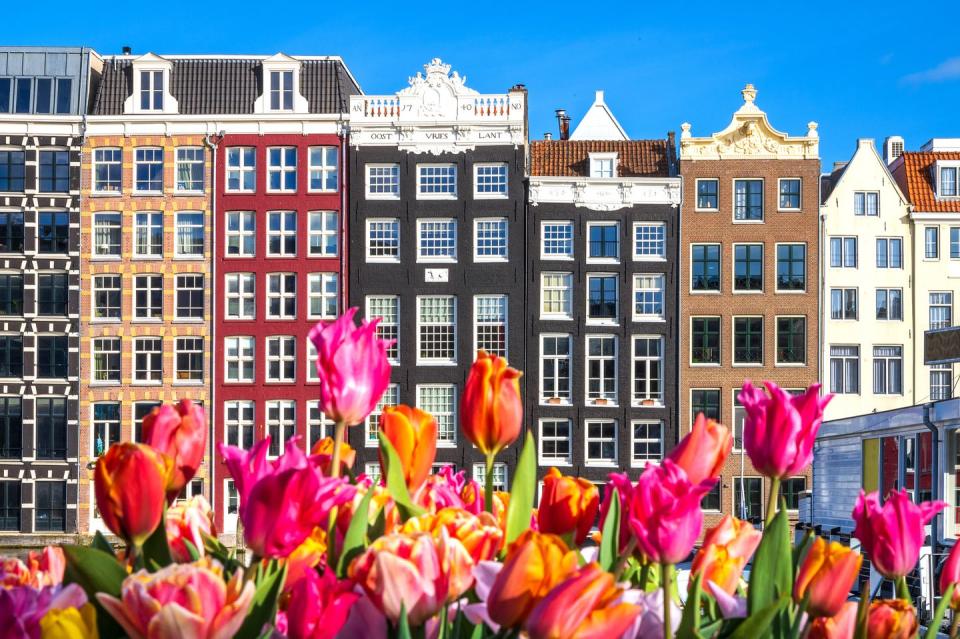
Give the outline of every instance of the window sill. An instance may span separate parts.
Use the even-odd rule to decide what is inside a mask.
[[[135,261],[161,261],[165,258],[162,254],[160,255],[134,255],[130,258]]]
[[[334,195],[338,193],[338,189],[308,189],[307,192],[308,194],[317,195]]]
[[[418,359],[416,363],[419,366],[439,366],[450,367],[457,366],[457,362],[453,361],[444,361],[422,360]]]
[[[594,326],[614,328],[619,326],[619,324],[616,320],[587,318],[585,322],[587,326]]]
[[[661,323],[666,322],[665,317],[651,316],[634,316],[633,319],[634,322],[642,322],[649,323],[653,322],[657,323]]]
[[[226,379],[222,382],[226,385],[234,386],[238,385],[253,384],[255,380],[232,380]]]
[[[402,261],[398,258],[378,258],[366,256],[366,263],[385,264],[398,264]]]
[[[140,191],[134,190],[131,195],[139,197],[162,197],[165,193],[162,191]]]
[[[317,321],[323,321],[328,322],[336,320],[336,316],[331,317],[325,316],[320,316],[308,315],[307,318],[308,320]]]
[[[102,192],[98,191],[92,191],[88,193],[88,197],[95,198],[113,198],[122,197],[123,193],[122,191],[106,191]]]
[[[719,213],[719,208],[696,208],[695,207],[694,212],[699,213]]]
[[[174,318],[173,323],[178,324],[203,324],[206,320],[201,317],[199,318]]]
[[[592,258],[588,257],[585,262],[589,265],[620,265],[620,258]]]
[[[783,368],[799,368],[806,367],[808,363],[804,362],[793,363],[791,362],[776,362],[774,367]]]
[[[665,263],[667,260],[665,256],[640,256],[634,255],[632,259],[635,262],[639,262],[646,263],[650,262],[657,263]],[[646,275],[646,273],[634,273],[634,275]]]
[[[509,198],[509,193],[483,194],[474,193],[474,200],[505,200]]]
[[[453,449],[457,448],[457,442],[448,442],[438,441],[436,445],[437,448]]]
[[[417,200],[426,201],[436,200],[443,201],[447,201],[456,200],[458,197],[456,193],[452,194],[428,194],[418,193],[416,197]]]
[[[498,257],[494,258],[484,257],[478,257],[474,256],[474,263],[487,263],[502,264],[510,262],[508,257]]]
[[[90,261],[95,262],[118,262],[122,260],[122,255],[91,255],[89,258]]]
[[[366,193],[366,200],[387,201],[400,201],[400,194],[374,194]]]
[[[553,402],[549,400],[555,398],[542,398],[538,401],[540,406],[550,407],[554,406],[561,407],[568,407],[572,406],[572,402],[567,399],[559,399],[559,401]]]
[[[130,320],[130,323],[135,324],[162,324],[164,320],[161,318],[134,318]]]
[[[458,262],[457,258],[448,258],[438,259],[420,258],[418,257],[416,261],[419,264],[423,264],[428,265],[432,264],[445,265],[457,264]]]
[[[189,255],[174,255],[173,258],[176,261],[205,261],[205,256],[202,254],[191,254]]]
[[[267,189],[266,192],[267,194],[276,195],[290,195],[298,193],[296,189],[285,189],[281,190],[271,189]]]
[[[116,325],[122,323],[122,318],[91,318],[90,321],[91,324],[106,325]]]
[[[666,406],[662,401],[654,400],[650,403],[644,403],[644,400],[633,400],[630,407],[637,408],[661,409]]]
[[[619,467],[617,461],[594,461],[586,460],[584,465],[588,467],[594,467],[615,468]]]
[[[559,467],[570,467],[574,464],[569,460],[565,460],[549,459],[540,458],[538,461],[538,465],[542,467],[548,467],[552,466]]]
[[[695,368],[717,368],[721,367],[721,362],[713,363],[692,363],[692,362],[688,365]]]
[[[256,190],[235,190],[229,189],[224,191],[224,195],[251,195],[256,193]]]
[[[604,403],[598,403],[598,400],[589,400],[589,399],[585,402],[585,406],[589,407],[606,408],[619,408],[619,403],[615,400],[608,400]]]
[[[135,380],[131,382],[131,386],[154,387],[158,387],[163,385],[163,381],[151,381]]]
[[[255,258],[255,254],[232,254],[228,255],[225,255],[221,258],[227,261],[232,260],[247,260]]]
[[[800,208],[777,208],[777,212],[784,213],[802,213],[803,211],[802,207]],[[876,216],[868,216],[871,217],[878,217]]]
[[[574,317],[563,315],[540,315],[539,318],[541,320],[567,321],[572,321]]]
[[[236,322],[247,321],[247,322],[256,320],[255,315],[250,317],[225,317],[224,320],[226,322]]]
[[[800,290],[784,290],[776,289],[775,292],[776,294],[795,295],[802,295],[807,294],[806,289]]]
[[[184,386],[202,387],[204,384],[204,380],[174,380],[171,385],[179,387]]]
[[[761,290],[738,290],[734,289],[731,294],[738,295],[763,295],[765,291]]]
[[[765,221],[763,219],[759,220],[738,220],[734,219],[732,223],[735,224],[751,225],[764,224]]]
[[[189,197],[204,196],[207,194],[204,190],[175,190],[174,193],[175,196],[185,196]]]
[[[695,295],[721,295],[723,291],[719,290],[698,290],[690,289],[688,294]]]
[[[570,255],[547,255],[541,254],[540,258],[542,262],[543,261],[557,261],[570,262],[575,260],[574,256]]]
[[[329,260],[331,259],[335,259],[339,256],[336,253],[332,254],[325,254],[309,253],[309,251],[306,257],[309,259],[325,259]]]
[[[267,316],[264,321],[273,323],[280,322],[290,322],[296,320],[296,316],[284,317],[273,317]]]
[[[107,381],[99,380],[95,381],[91,380],[88,385],[91,387],[115,387],[121,385],[122,382],[120,380],[114,381]]]
[[[763,368],[764,364],[762,362],[758,363],[737,363],[735,362],[730,365],[735,368]]]

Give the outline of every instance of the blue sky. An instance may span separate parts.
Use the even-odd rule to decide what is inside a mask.
[[[227,3],[175,0],[162,3],[128,2],[103,6],[56,0],[38,4],[13,0],[6,7],[0,42],[7,44],[88,45],[103,53],[118,53],[124,44],[141,53],[248,53],[335,54],[343,57],[367,93],[394,92],[431,57],[440,56],[468,78],[468,84],[482,92],[499,92],[520,81],[530,90],[531,138],[556,129],[553,109],[565,107],[576,123],[593,100],[595,89],[605,89],[607,102],[632,138],[659,137],[688,120],[697,136],[723,128],[740,102],[739,90],[749,81],[759,89],[757,102],[778,129],[800,136],[809,120],[819,121],[824,168],[853,154],[856,138],[903,134],[908,148],[916,148],[931,137],[960,137],[960,3],[950,2],[934,6],[907,2],[773,4],[736,4],[720,2],[597,3],[539,2],[384,2],[372,1],[263,3],[237,0]]]

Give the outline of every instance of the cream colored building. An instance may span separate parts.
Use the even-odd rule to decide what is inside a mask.
[[[821,377],[826,389],[836,394],[825,415],[828,420],[908,406],[922,400],[926,392],[926,384],[920,384],[914,373],[923,338],[916,338],[912,281],[914,245],[909,202],[878,153],[873,139],[859,139],[851,161],[837,165],[832,173],[823,177],[821,183],[822,310]]]

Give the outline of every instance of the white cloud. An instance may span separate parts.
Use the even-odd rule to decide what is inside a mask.
[[[919,84],[936,83],[948,81],[956,79],[960,79],[960,57],[955,57],[945,60],[933,68],[909,74],[903,77],[902,81],[909,84]]]

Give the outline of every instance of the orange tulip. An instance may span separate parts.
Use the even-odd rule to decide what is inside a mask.
[[[534,608],[554,587],[577,569],[579,553],[571,551],[560,537],[527,529],[509,548],[504,563],[491,588],[487,600],[488,613],[493,621],[504,627],[514,627],[523,622]]]
[[[320,466],[322,471],[325,476],[330,476],[332,471],[332,461],[334,449],[334,439],[328,436],[316,442],[311,451],[311,455],[320,456]],[[341,475],[345,474],[353,467],[356,457],[356,451],[346,442],[342,442],[340,449],[340,457]]]
[[[437,424],[436,419],[428,412],[405,405],[399,405],[392,407],[385,407],[380,418],[380,430],[390,442],[396,451],[401,463],[408,489],[412,492],[417,490],[431,473],[431,468],[436,456]],[[385,467],[383,458],[380,466]]]
[[[919,628],[915,610],[910,603],[898,599],[896,600],[876,600],[871,603],[868,614],[867,635],[870,639],[911,639],[916,636]]]
[[[593,483],[585,479],[562,475],[558,469],[552,467],[544,477],[542,493],[537,513],[537,519],[540,532],[556,534],[562,536],[572,534],[576,546],[583,543],[596,519],[599,508],[599,491]]]
[[[500,548],[503,534],[494,516],[487,512],[481,512],[475,515],[461,508],[448,507],[442,509],[435,514],[428,513],[409,520],[402,526],[401,533],[430,532],[438,538],[441,529],[445,529],[452,539],[459,541],[470,555],[474,563],[493,559]]]
[[[673,450],[668,458],[684,469],[691,483],[696,484],[718,476],[724,462],[732,449],[733,439],[730,429],[711,419],[706,419],[702,413],[698,413],[692,429]]]
[[[466,437],[485,455],[491,457],[516,440],[521,431],[523,412],[519,383],[521,372],[508,366],[506,359],[496,356],[491,356],[481,349],[469,373],[461,399],[461,427]]]
[[[806,639],[851,639],[855,635],[857,611],[857,602],[850,601],[843,604],[839,613],[832,617],[818,617],[814,619],[810,626]]]
[[[811,616],[832,617],[838,614],[848,598],[850,590],[859,572],[862,560],[860,553],[838,542],[829,542],[818,536],[811,546],[799,568],[794,589],[794,598],[799,602],[809,595],[808,612]]]
[[[644,608],[630,603],[617,603],[624,591],[615,584],[614,576],[600,568],[599,564],[594,563],[586,565],[556,587],[533,609],[525,625],[531,639],[561,639],[621,637],[631,626]]]
[[[108,451],[97,460],[94,476],[94,487],[97,506],[102,519],[109,529],[130,544],[140,546],[160,524],[163,512],[166,490],[173,468],[172,459],[146,445],[127,442],[112,444]]]
[[[707,581],[712,581],[731,596],[736,591],[743,569],[761,541],[762,533],[756,529],[748,522],[726,515],[716,527],[710,529],[706,534],[701,548],[695,557],[691,569],[691,575],[703,574],[702,581],[705,587]]]

